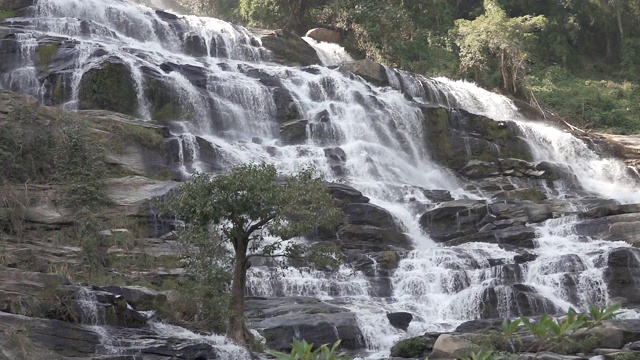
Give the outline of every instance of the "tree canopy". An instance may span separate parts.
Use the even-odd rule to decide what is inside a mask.
[[[231,262],[232,273],[230,290],[231,296],[228,334],[240,344],[245,344],[248,336],[244,323],[244,300],[247,271],[251,265],[250,260],[255,257],[270,257],[282,266],[287,266],[287,259],[306,259],[306,263],[325,270],[335,268],[339,261],[332,248],[321,244],[309,246],[297,241],[286,241],[294,237],[312,235],[318,226],[335,227],[343,218],[342,210],[334,206],[332,197],[325,189],[323,181],[314,175],[314,171],[308,168],[295,175],[280,177],[275,167],[267,164],[246,164],[232,168],[228,174],[213,177],[206,174],[197,174],[184,184],[162,205],[164,212],[174,214],[184,221],[185,226],[180,235],[180,239],[187,244],[195,247],[197,269],[204,279],[219,272],[214,271],[227,253],[233,253]]]

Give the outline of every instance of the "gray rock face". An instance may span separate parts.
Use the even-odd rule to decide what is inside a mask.
[[[637,285],[637,281],[640,277],[640,262],[638,262],[640,254],[640,250],[633,248],[616,248],[609,253],[607,261],[607,267],[605,271],[605,278],[607,282],[610,297],[615,299],[624,306],[636,306],[640,305],[640,290]]]
[[[388,78],[383,66],[380,64],[367,59],[363,60],[358,60],[354,62],[341,65],[339,69],[340,71],[353,73],[362,77],[369,81],[371,81],[382,86],[388,85]]]
[[[346,349],[356,350],[364,348],[365,344],[354,314],[345,309],[324,303],[312,298],[299,298],[291,298],[260,300],[247,300],[247,308],[250,325],[261,332],[267,341],[266,345],[271,348],[282,350],[291,349],[292,338],[304,339],[309,343],[319,344],[332,343],[342,338],[341,346]]]
[[[320,60],[314,49],[300,37],[286,30],[277,30],[273,31],[265,30],[253,30],[255,35],[259,36],[263,46],[271,51],[273,55],[272,60],[285,65],[294,66],[304,66],[316,64],[321,64]]]
[[[420,217],[420,224],[429,234],[434,241],[444,241],[473,233],[480,222],[488,214],[488,207],[486,201],[464,200],[456,200],[439,204],[437,208],[428,211]]]
[[[281,125],[280,130],[280,137],[284,145],[285,144],[291,145],[294,144],[300,144],[306,142],[307,138],[307,130],[309,121],[305,119],[300,120],[295,120],[287,122]]]

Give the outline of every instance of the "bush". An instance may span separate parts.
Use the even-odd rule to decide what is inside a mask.
[[[414,358],[423,357],[427,355],[433,348],[433,344],[429,343],[428,341],[421,337],[415,337],[403,340],[402,340],[397,343],[392,347],[391,352],[391,357]]]
[[[69,114],[59,114],[55,116],[46,116],[39,113],[36,109],[24,104],[14,104],[15,110],[8,116],[8,121],[0,126],[0,166],[3,170],[2,179],[11,183],[34,184],[61,184],[63,192],[63,204],[72,208],[95,208],[110,203],[104,191],[104,177],[106,170],[100,159],[103,152],[102,143],[93,139],[87,125],[84,121]]]
[[[324,344],[314,350],[313,351],[314,344],[309,344],[304,340],[300,341],[294,338],[293,340],[291,353],[287,354],[271,350],[267,350],[266,353],[275,357],[279,360],[345,360],[350,359],[343,353],[337,353],[336,351],[340,344],[340,340],[336,341],[330,349],[327,344]]]

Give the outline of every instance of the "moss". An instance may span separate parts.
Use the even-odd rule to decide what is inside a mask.
[[[438,108],[429,108],[424,110],[425,114],[425,118],[424,122],[426,130],[426,135],[427,147],[434,158],[446,164],[450,162],[452,155],[452,151],[450,142],[451,136],[451,132],[449,128],[449,114],[446,109],[440,107]]]
[[[0,22],[3,22],[5,19],[10,18],[15,16],[15,12],[12,10],[6,10],[0,9]]]
[[[49,68],[53,61],[56,55],[58,47],[59,47],[59,43],[49,43],[42,45],[38,48],[37,52],[39,63],[44,73],[47,74],[49,73]]]
[[[135,116],[137,107],[137,94],[135,84],[129,69],[126,65],[118,63],[105,63],[102,68],[89,70],[83,77],[81,81],[79,92],[80,107],[83,109],[101,109],[113,111]]]
[[[59,105],[64,103],[69,100],[71,94],[68,94],[64,84],[64,82],[61,76],[56,76],[51,96],[53,105]]]
[[[121,124],[120,131],[121,136],[129,139],[150,149],[158,150],[162,148],[164,138],[160,132],[160,130],[132,124]]]
[[[145,95],[150,102],[152,119],[160,123],[166,123],[170,121],[178,120],[183,110],[179,100],[175,97],[173,92],[169,89],[160,81],[153,79],[146,80]]]

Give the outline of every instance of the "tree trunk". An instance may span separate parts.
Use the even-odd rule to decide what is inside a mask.
[[[247,242],[242,239],[238,239],[235,249],[235,260],[233,276],[231,288],[231,302],[230,307],[231,313],[229,331],[228,335],[239,345],[243,346],[247,345],[247,339],[245,335],[244,300],[246,284],[247,258]]]

